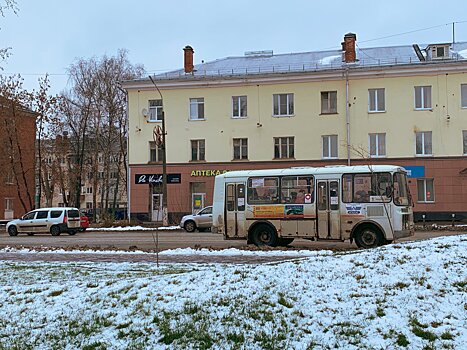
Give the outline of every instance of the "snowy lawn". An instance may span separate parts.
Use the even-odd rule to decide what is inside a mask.
[[[24,263],[0,261],[0,349],[210,349],[466,349],[467,340],[467,235],[459,235],[417,242],[397,244],[371,250],[345,253],[315,252],[310,256],[287,262],[264,265],[184,264],[156,266],[148,263]]]

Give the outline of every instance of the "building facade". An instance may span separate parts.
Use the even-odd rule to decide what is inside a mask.
[[[0,187],[0,220],[10,220],[21,216],[34,207],[35,183],[35,156],[36,114],[20,105],[17,101],[0,98],[0,180],[2,183]]]
[[[42,159],[40,163],[42,180],[41,207],[54,207],[75,206],[77,193],[76,189],[79,185],[79,207],[90,216],[98,220],[103,217],[102,212],[112,213],[115,219],[126,219],[127,196],[126,175],[122,160],[124,156],[119,153],[118,147],[108,150],[105,154],[94,149],[96,141],[91,140],[85,145],[83,154],[81,176],[79,177],[81,167],[75,152],[77,142],[67,136],[59,136],[52,140],[42,140]]]
[[[131,216],[141,220],[160,221],[162,157],[154,132],[165,114],[167,170],[168,176],[168,208],[174,222],[181,213],[192,212],[212,203],[214,175],[231,170],[334,165],[389,164],[402,165],[409,171],[411,192],[414,202],[415,218],[438,219],[467,218],[467,43],[433,44],[420,47],[416,45],[360,49],[356,47],[356,35],[350,33],[345,35],[341,50],[275,55],[271,51],[249,52],[242,56],[193,65],[193,49],[188,46],[184,49],[185,69],[156,76],[153,83],[150,78],[124,82],[129,98],[129,205]]]

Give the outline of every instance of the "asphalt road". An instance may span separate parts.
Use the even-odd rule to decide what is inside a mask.
[[[157,241],[158,241],[159,251],[178,248],[202,248],[219,249],[234,248],[257,249],[253,246],[248,246],[244,240],[224,240],[221,235],[208,232],[201,233],[197,232],[187,234],[184,230],[162,231],[88,231],[71,236],[63,233],[59,236],[52,236],[48,234],[38,234],[31,236],[22,233],[15,237],[11,237],[2,229],[0,233],[0,248],[9,247],[43,249],[47,247],[69,249],[95,249],[155,251]],[[296,239],[288,249],[311,249],[350,250],[357,249],[355,243],[330,241],[320,241],[316,242],[300,239]],[[399,240],[402,241],[418,240],[447,235],[465,234],[467,231],[417,231],[414,237]]]

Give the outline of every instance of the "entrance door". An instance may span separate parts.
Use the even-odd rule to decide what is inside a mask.
[[[152,221],[162,221],[163,216],[163,212],[162,201],[163,195],[161,194],[152,194]]]
[[[318,231],[318,237],[322,239],[341,239],[340,230],[340,215],[339,180],[317,180],[317,209]]]
[[[227,183],[225,191],[225,214],[226,218],[225,223],[225,232],[227,237],[246,237],[245,226],[245,208],[246,206],[245,183]]]

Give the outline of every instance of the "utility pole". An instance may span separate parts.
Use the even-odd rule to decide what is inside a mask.
[[[151,76],[149,74],[149,78],[155,87],[159,94],[161,98],[162,104],[162,121],[161,140],[160,145],[155,144],[162,149],[162,170],[163,174],[162,179],[162,195],[163,193],[162,204],[163,209],[162,216],[163,226],[168,226],[168,219],[167,196],[167,175],[166,152],[166,137],[165,118],[164,105],[163,101],[163,97],[157,85]]]

